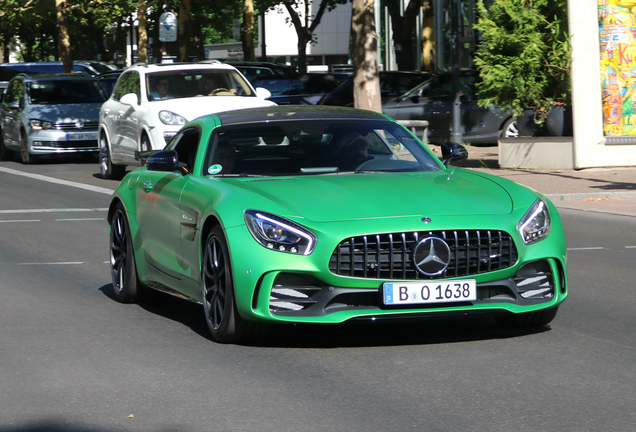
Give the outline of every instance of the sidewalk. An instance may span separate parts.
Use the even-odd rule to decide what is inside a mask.
[[[634,167],[596,168],[577,170],[511,169],[500,169],[498,162],[498,146],[485,147],[473,146],[468,146],[469,158],[465,161],[453,165],[482,171],[512,180],[536,190],[550,198],[557,207],[563,208],[615,214],[636,217],[636,160]],[[439,146],[431,146],[435,153],[439,153]]]

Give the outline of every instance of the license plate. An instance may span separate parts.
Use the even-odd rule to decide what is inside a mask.
[[[93,140],[97,140],[97,134],[96,132],[94,133],[85,133],[71,134],[67,134],[67,141],[74,141]]]
[[[385,305],[427,304],[446,303],[473,301],[477,299],[476,279],[468,279],[464,280],[451,280],[441,281],[417,282],[383,283],[383,297]]]

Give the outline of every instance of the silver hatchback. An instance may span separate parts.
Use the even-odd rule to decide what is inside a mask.
[[[98,152],[97,132],[99,121],[99,110],[107,96],[95,78],[77,74],[28,75],[20,73],[10,81],[0,108],[0,159],[8,159],[13,157],[13,152],[19,152],[23,164],[33,163],[39,155],[71,153]]]

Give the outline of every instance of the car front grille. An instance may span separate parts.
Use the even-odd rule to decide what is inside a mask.
[[[77,130],[86,131],[96,131],[98,128],[98,124],[97,120],[92,122],[85,122],[81,124],[84,125],[80,128],[77,127],[76,122],[55,123],[55,128],[58,130],[79,131]]]
[[[329,261],[329,270],[336,275],[363,278],[414,280],[469,276],[509,268],[517,262],[518,252],[510,235],[503,231],[477,230],[465,230],[461,231],[427,231],[380,234],[352,237],[342,241],[336,248]],[[413,261],[413,251],[421,239],[436,237],[444,240],[450,248],[450,261],[448,267],[442,272],[434,276],[426,276],[418,271]]]

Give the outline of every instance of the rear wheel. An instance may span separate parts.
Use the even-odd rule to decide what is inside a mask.
[[[125,171],[125,166],[120,165],[116,165],[112,163],[108,142],[106,137],[103,133],[100,137],[100,148],[99,152],[100,166],[101,177],[104,179],[112,179],[119,180],[124,177]]]
[[[220,227],[216,226],[210,232],[204,245],[202,268],[202,294],[205,319],[213,339],[218,342],[227,343],[235,343],[254,335],[257,329],[256,323],[246,321],[240,316],[236,304],[230,258],[224,234]]]
[[[505,327],[540,327],[549,324],[556,316],[558,311],[558,307],[531,312],[518,314],[512,314],[497,318],[498,323]]]
[[[517,127],[517,119],[514,117],[510,117],[504,124],[500,132],[500,137],[505,138],[519,138],[519,133]]]
[[[116,300],[123,303],[131,303],[139,300],[140,298],[142,287],[137,275],[132,238],[126,214],[121,204],[116,207],[110,221],[110,264],[113,288]]]

